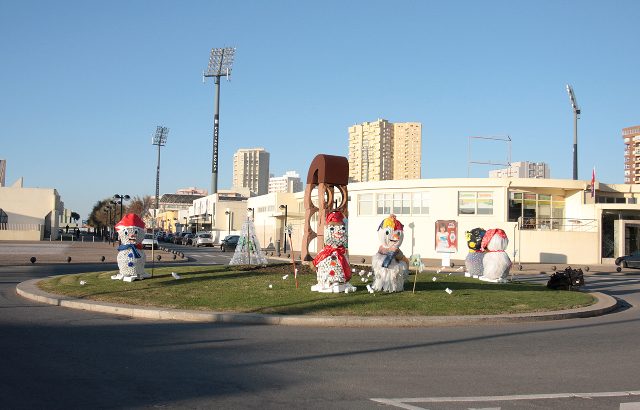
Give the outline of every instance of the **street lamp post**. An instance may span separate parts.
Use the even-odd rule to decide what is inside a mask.
[[[228,218],[228,235],[230,235],[231,225],[231,217],[232,213],[227,209],[225,212],[225,216],[226,214]]]
[[[288,206],[286,205],[280,205],[279,207],[280,209],[284,209],[284,217],[283,234],[284,238],[283,245],[284,243],[283,250],[286,254],[287,248],[286,234],[287,218]]]
[[[571,103],[574,114],[574,130],[573,153],[573,180],[578,180],[578,158],[577,149],[578,151],[577,142],[577,133],[578,121],[581,111],[578,106],[573,90],[571,86],[567,84],[566,87]]]
[[[212,169],[211,192],[213,194],[217,193],[218,171],[218,149],[219,127],[219,110],[220,88],[220,77],[225,76],[229,78],[233,62],[235,52],[235,48],[229,47],[224,48],[212,48],[209,63],[206,72],[203,72],[203,83],[206,77],[214,77],[214,81],[216,88],[213,139]]]
[[[127,202],[130,198],[130,196],[128,195],[115,194],[113,197],[114,199],[119,200],[120,212],[120,219],[122,219],[123,215],[123,200],[127,200]]]

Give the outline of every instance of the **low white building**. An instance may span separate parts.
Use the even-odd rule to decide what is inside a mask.
[[[504,230],[509,238],[508,254],[514,262],[531,263],[540,262],[578,264],[612,263],[615,257],[640,249],[640,207],[637,200],[640,195],[640,186],[624,184],[607,184],[596,182],[595,197],[591,196],[591,181],[517,178],[468,178],[464,179],[436,179],[398,180],[352,183],[348,185],[349,205],[348,225],[349,233],[349,252],[352,257],[373,255],[378,247],[377,228],[383,218],[393,212],[404,226],[405,237],[402,249],[406,255],[420,254],[422,258],[439,258],[465,259],[468,250],[465,239],[465,231],[478,227],[485,229],[499,228]],[[287,205],[287,223],[293,226],[293,248],[297,253],[300,249],[304,223],[303,191],[285,198],[268,195],[249,198],[246,207],[255,209],[256,230],[262,235],[263,247],[268,245],[267,238],[283,238],[284,212],[279,205]],[[456,221],[457,227],[457,246],[452,253],[445,255],[435,250],[436,221]],[[311,242],[310,251],[315,252],[315,242]]]
[[[8,187],[0,187],[0,240],[41,240],[45,238],[58,239],[59,219],[64,210],[64,205],[57,191],[52,188],[23,188],[23,181],[21,177],[16,183]]]

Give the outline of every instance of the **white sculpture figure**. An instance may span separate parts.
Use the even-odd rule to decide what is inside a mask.
[[[233,256],[229,264],[232,265],[267,265],[267,260],[260,246],[258,239],[255,234],[255,228],[253,222],[248,218],[243,224],[241,233]]]
[[[466,239],[469,251],[465,259],[465,265],[466,269],[465,276],[470,277],[479,278],[483,273],[483,263],[484,253],[481,248],[482,246],[482,240],[486,232],[483,228],[475,228],[470,231],[465,231]]]
[[[506,233],[501,229],[492,229],[487,230],[482,240],[482,249],[485,253],[483,259],[483,274],[479,279],[485,281],[497,283],[505,283],[511,266],[511,260],[505,251],[509,242]]]
[[[126,282],[131,282],[137,279],[143,279],[151,276],[144,272],[144,267],[146,258],[141,243],[144,237],[145,229],[145,224],[138,215],[131,213],[125,215],[115,227],[118,232],[119,239],[121,244],[118,248],[117,261],[119,272],[117,275],[112,275],[111,279],[118,280],[122,280]]]
[[[340,211],[335,211],[327,214],[324,230],[324,237],[325,247],[316,256],[313,260],[313,264],[316,269],[317,275],[317,283],[311,287],[311,290],[324,293],[330,293],[351,292],[357,289],[349,283],[351,276],[351,270],[346,256],[348,243],[347,227],[344,216]]]
[[[378,229],[378,234],[380,245],[378,252],[372,258],[372,267],[375,276],[372,288],[375,291],[400,292],[404,290],[404,283],[408,275],[408,270],[409,262],[400,249],[404,237],[403,226],[397,219],[395,215],[392,214],[383,220]]]

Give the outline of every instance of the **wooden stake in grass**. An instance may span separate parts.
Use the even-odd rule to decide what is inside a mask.
[[[411,256],[410,260],[410,264],[416,268],[414,279],[413,290],[412,294],[413,292],[415,295],[415,291],[418,274],[420,269],[423,265],[421,261],[420,256],[419,254],[415,254]]]

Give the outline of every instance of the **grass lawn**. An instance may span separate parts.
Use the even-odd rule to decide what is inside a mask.
[[[412,293],[414,274],[410,275],[403,292],[369,294],[366,285],[356,273],[350,283],[359,289],[354,293],[324,294],[310,291],[310,287],[316,283],[316,275],[306,266],[299,266],[299,288],[296,288],[291,264],[277,264],[264,267],[214,265],[197,267],[183,266],[156,268],[153,278],[128,283],[109,279],[116,271],[97,272],[55,277],[39,282],[40,288],[47,292],[72,296],[78,298],[128,304],[198,310],[225,311],[281,314],[382,316],[387,315],[424,315],[429,316],[516,313],[557,310],[590,305],[596,301],[590,295],[579,292],[549,290],[545,286],[520,283],[492,284],[455,274],[423,272],[418,275],[415,295]],[[182,278],[176,281],[170,273],[177,272]],[[451,294],[445,292],[446,287],[452,290]]]

